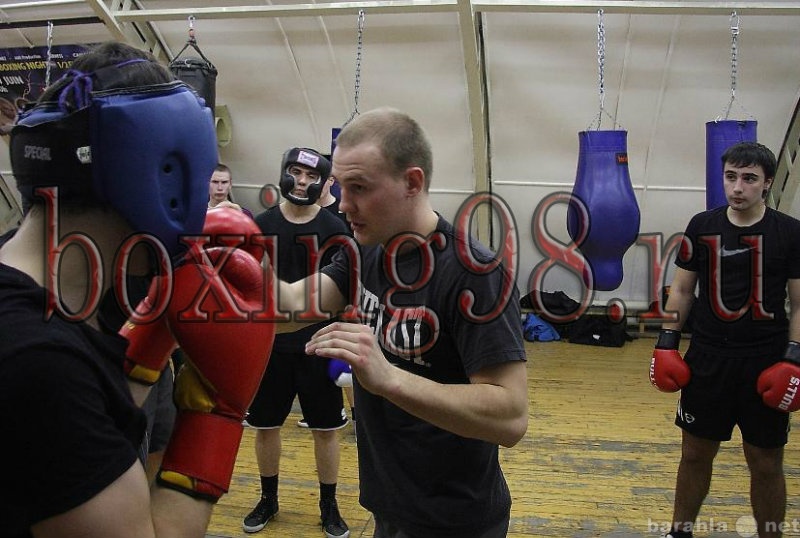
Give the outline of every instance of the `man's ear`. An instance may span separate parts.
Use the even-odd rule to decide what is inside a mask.
[[[407,191],[409,195],[417,195],[424,191],[425,185],[425,175],[423,171],[420,167],[408,167],[405,172],[405,178]]]
[[[765,187],[762,193],[762,198],[765,199],[767,198],[772,187],[774,182],[774,178],[765,178]]]

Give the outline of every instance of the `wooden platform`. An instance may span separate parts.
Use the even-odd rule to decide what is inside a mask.
[[[527,435],[516,447],[500,451],[513,499],[509,537],[654,537],[662,535],[671,515],[674,481],[679,455],[680,430],[672,424],[677,396],[658,392],[648,384],[648,367],[654,339],[641,338],[616,349],[556,342],[527,344],[529,363],[530,422]],[[299,414],[293,412],[284,428],[284,448],[280,479],[280,514],[262,532],[251,535],[243,533],[240,522],[256,501],[260,490],[251,429],[245,431],[230,493],[218,503],[209,531],[209,537],[267,536],[297,538],[324,536],[319,525],[318,490],[310,432],[294,426]],[[716,465],[710,493],[700,515],[696,536],[734,537],[751,536],[748,475],[741,450],[741,441],[736,432],[732,441],[722,446]],[[358,505],[356,446],[350,425],[342,434],[342,462],[338,491],[340,508],[351,529],[351,538],[372,537],[371,515]],[[789,493],[786,536],[800,536],[800,444],[792,437],[786,451],[787,488]],[[791,424],[797,428],[797,414]]]

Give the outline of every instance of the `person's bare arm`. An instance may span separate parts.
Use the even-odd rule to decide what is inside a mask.
[[[697,282],[697,273],[677,267],[675,275],[671,284],[668,298],[665,307],[665,312],[669,315],[677,314],[677,318],[673,321],[664,322],[661,328],[680,331],[688,317],[695,297],[695,289]]]
[[[788,279],[788,295],[790,304],[789,321],[789,340],[800,342],[800,279]]]
[[[64,513],[41,521],[32,526],[31,531],[34,538],[136,538],[204,538],[213,506],[210,502],[197,500],[181,493],[155,487],[151,497],[143,468],[137,461],[115,481],[86,502]]]
[[[515,445],[526,433],[528,422],[527,370],[525,361],[515,361],[486,367],[470,377],[470,384],[442,384],[416,375],[396,367],[387,361],[370,327],[359,324],[336,322],[317,332],[306,347],[307,353],[340,359],[350,364],[359,382],[366,390],[385,398],[406,411],[441,428],[461,436],[479,439],[508,447]]]
[[[319,312],[330,317],[334,317],[341,313],[347,305],[345,298],[331,278],[323,273],[318,273],[291,284],[283,281],[279,281],[278,288],[279,304],[281,313],[291,315],[291,320],[276,323],[276,332],[293,332],[310,324],[319,322],[324,320],[319,318],[311,319],[302,319],[301,314]]]

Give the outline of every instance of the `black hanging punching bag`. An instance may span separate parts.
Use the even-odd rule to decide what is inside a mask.
[[[636,240],[639,232],[640,214],[629,174],[627,150],[627,131],[617,130],[579,132],[579,158],[575,183],[567,213],[567,228],[569,234],[588,263],[586,270],[592,273],[583,275],[583,280],[588,288],[603,291],[609,291],[618,288],[623,278],[622,257]]]
[[[169,63],[168,67],[175,77],[192,87],[204,101],[211,110],[213,115],[215,107],[217,69],[205,56],[197,45],[192,32],[190,30],[190,37],[186,44],[174,59]],[[199,57],[187,57],[181,58],[181,56],[190,46],[198,53]]]

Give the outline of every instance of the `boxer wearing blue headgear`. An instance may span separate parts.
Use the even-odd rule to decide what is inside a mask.
[[[288,150],[283,154],[281,169],[281,176],[279,184],[282,195],[296,205],[310,205],[316,203],[322,191],[324,183],[330,175],[332,165],[328,159],[313,149],[296,147]],[[308,180],[304,181],[298,179],[304,172]]]
[[[130,343],[104,325],[97,311],[97,297],[124,281],[125,273],[148,268],[134,252],[118,266],[113,263],[133,231],[153,234],[171,249],[181,233],[201,233],[207,200],[207,182],[217,159],[210,113],[185,86],[174,83],[171,73],[148,53],[120,43],[106,43],[75,59],[72,73],[49,88],[34,109],[25,114],[11,135],[12,167],[28,209],[20,227],[0,237],[0,424],[17,442],[4,444],[4,456],[15,463],[5,468],[4,478],[14,494],[0,504],[2,536],[58,536],[75,533],[87,538],[125,537],[204,536],[214,503],[185,490],[149,483],[139,458],[147,452],[145,415],[136,404],[144,393],[129,383],[122,369]],[[205,408],[192,412],[192,426],[176,427],[167,448],[190,484],[209,482],[224,488],[225,470],[218,462],[235,462],[242,422]],[[178,407],[183,414],[192,380],[178,375],[175,392]],[[239,359],[241,353],[226,358],[225,368],[260,379],[262,372],[251,371]],[[176,444],[179,434],[188,430],[215,443]],[[194,288],[179,279],[179,271],[196,268],[186,263],[174,273],[174,289],[190,294]],[[247,395],[224,393],[219,382],[212,392],[225,401],[246,400]],[[198,366],[198,356],[190,357],[195,379],[216,380]],[[239,249],[220,272],[224,278],[232,262],[250,255]],[[255,272],[236,271],[238,276],[261,275],[261,265],[250,256]],[[193,343],[200,349],[206,343],[200,334]],[[176,335],[182,349],[189,342]],[[216,343],[228,346],[224,334]],[[212,418],[216,428],[203,427]],[[238,323],[236,329],[255,325]],[[214,324],[211,318],[201,328]]]
[[[36,188],[56,186],[61,203],[107,204],[126,220],[134,231],[155,236],[173,256],[181,250],[180,235],[201,233],[205,215],[207,182],[217,161],[216,140],[211,112],[188,86],[176,80],[155,61],[130,54],[116,54],[112,63],[103,65],[77,60],[74,67],[44,93],[36,106],[22,114],[11,134],[10,144],[12,169],[26,209],[36,202]],[[147,74],[146,83],[130,84]]]

